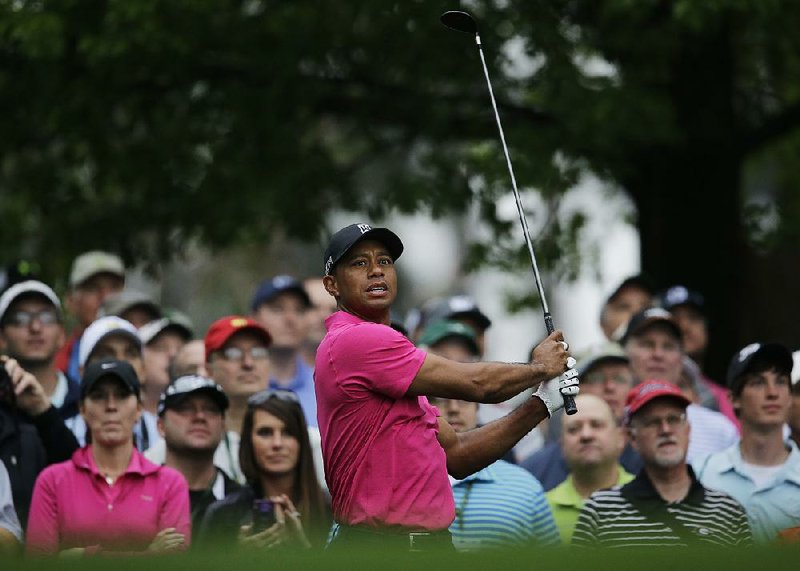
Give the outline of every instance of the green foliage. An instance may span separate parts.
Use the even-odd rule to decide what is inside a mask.
[[[0,258],[26,257],[43,260],[48,277],[64,276],[73,254],[90,247],[114,248],[130,260],[156,261],[180,255],[195,239],[213,249],[268,239],[278,230],[294,237],[313,238],[323,232],[326,214],[335,207],[366,210],[371,216],[428,209],[435,216],[462,211],[475,200],[498,240],[473,248],[469,263],[492,262],[511,267],[528,263],[510,233],[516,221],[499,219],[493,204],[511,190],[474,42],[442,28],[437,18],[452,2],[298,2],[167,0],[79,2],[74,0],[0,1],[0,201]],[[798,131],[800,37],[794,29],[800,5],[786,1],[517,1],[499,3],[477,0],[469,5],[478,20],[520,187],[539,190],[547,207],[545,233],[535,236],[543,265],[574,276],[580,256],[576,246],[586,214],[567,220],[558,216],[559,199],[586,168],[627,191],[639,205],[666,171],[682,168],[673,157],[729,148],[727,169],[739,170],[743,159]],[[788,224],[798,214],[790,192],[780,191],[787,201],[781,220]],[[737,188],[708,189],[736,200]],[[785,156],[778,161],[783,172],[796,162]],[[775,185],[794,184],[783,175],[772,177]]]

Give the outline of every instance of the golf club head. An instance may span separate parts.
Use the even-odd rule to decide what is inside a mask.
[[[473,35],[477,35],[477,24],[471,15],[464,11],[447,11],[440,16],[440,21],[447,27],[453,30]]]

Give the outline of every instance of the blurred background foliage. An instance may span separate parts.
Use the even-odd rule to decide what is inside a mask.
[[[23,257],[40,260],[44,277],[61,284],[74,255],[91,247],[119,251],[128,261],[152,264],[180,257],[194,243],[216,251],[236,245],[267,242],[276,234],[319,242],[327,232],[326,217],[333,209],[361,209],[376,218],[392,210],[407,213],[427,209],[436,217],[477,205],[496,238],[473,246],[468,262],[473,266],[492,263],[529,272],[526,252],[510,237],[517,225],[498,216],[495,204],[510,186],[474,41],[443,29],[437,18],[446,9],[468,9],[477,18],[519,183],[542,194],[542,208],[529,214],[543,233],[534,237],[542,266],[570,277],[577,271],[582,254],[575,245],[587,213],[557,218],[560,199],[587,169],[633,199],[642,243],[642,268],[660,283],[682,282],[707,294],[717,361],[748,336],[769,332],[800,344],[796,292],[800,206],[798,155],[800,143],[800,3],[784,0],[503,0],[370,2],[366,1],[154,0],[1,0],[0,13],[0,259]]]

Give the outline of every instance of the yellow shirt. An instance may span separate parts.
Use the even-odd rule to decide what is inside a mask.
[[[562,543],[566,545],[570,544],[572,535],[579,513],[583,506],[585,500],[580,497],[573,484],[571,473],[564,482],[546,493],[546,497],[551,509],[557,527],[561,536]],[[623,485],[633,480],[634,476],[624,470],[622,466],[618,464],[618,479],[616,485]]]

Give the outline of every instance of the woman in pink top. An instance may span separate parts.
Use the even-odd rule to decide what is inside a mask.
[[[183,476],[175,470],[150,463],[133,445],[133,428],[141,414],[140,385],[135,372],[128,362],[105,360],[88,366],[82,379],[80,410],[87,426],[89,444],[75,452],[70,460],[50,466],[40,474],[35,485],[28,523],[26,548],[29,553],[54,554],[65,551],[89,554],[97,552],[163,552],[185,549],[190,543],[190,515],[188,486]]]

